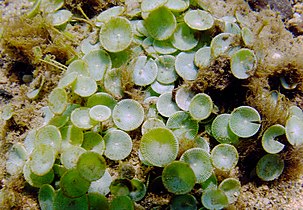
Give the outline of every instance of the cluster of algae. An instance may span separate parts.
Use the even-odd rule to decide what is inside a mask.
[[[58,74],[62,73],[58,84],[49,85],[51,79],[43,76],[26,96],[33,101],[39,101],[44,92],[49,93],[44,109],[45,115],[43,125],[30,130],[23,143],[15,143],[7,153],[6,164],[7,177],[17,177],[21,187],[20,175],[24,177],[31,190],[35,191],[41,209],[115,209],[140,207],[151,208],[160,208],[159,204],[148,204],[143,200],[151,193],[159,193],[170,198],[166,205],[173,209],[185,208],[194,209],[202,207],[209,209],[219,209],[236,204],[241,188],[240,180],[255,172],[251,181],[258,179],[269,181],[279,178],[285,168],[285,176],[295,171],[300,176],[301,161],[298,155],[301,148],[302,116],[300,96],[302,89],[302,66],[298,49],[300,40],[295,40],[284,30],[281,22],[270,12],[263,12],[267,19],[259,20],[260,16],[252,13],[243,1],[164,1],[127,1],[119,6],[112,7],[98,14],[107,3],[99,3],[93,12],[86,10],[82,2],[37,1],[28,15],[13,23],[21,30],[13,31],[9,22],[4,29],[2,40],[10,53],[18,52],[18,59],[14,54],[10,56],[37,67],[34,77],[49,68]],[[1,110],[4,123],[12,123],[17,117],[12,103]],[[88,26],[86,38],[80,41],[68,29],[83,24]],[[10,189],[2,188],[1,199],[9,206],[18,206],[9,202]],[[124,166],[129,161],[137,162],[136,168],[131,165]],[[165,193],[154,190],[159,186]],[[259,164],[251,165],[252,158]],[[290,37],[291,43],[284,43]],[[220,10],[226,11],[223,16]]]

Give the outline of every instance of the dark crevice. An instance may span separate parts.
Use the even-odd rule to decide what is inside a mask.
[[[19,133],[21,134],[25,133],[28,129],[28,127],[26,126],[21,125],[16,123],[14,119],[15,118],[11,118],[8,122],[8,130],[17,132],[21,132]]]
[[[251,8],[255,11],[259,11],[263,9],[267,9],[269,8],[280,13],[282,20],[287,20],[291,18],[292,18],[293,14],[291,2],[288,0],[246,0]]]
[[[246,97],[248,89],[248,88],[243,85],[241,80],[234,79],[224,90],[208,89],[205,92],[210,95],[211,95],[212,99],[214,102],[214,104],[218,106],[221,111],[224,112],[230,112],[236,107],[244,105],[243,102],[246,101]],[[224,106],[224,110],[221,110],[223,108]]]
[[[114,7],[112,6],[116,6],[121,2],[114,0],[110,1],[90,0],[82,1],[84,0],[65,0],[65,5],[69,10],[73,12],[73,14],[77,14],[82,15],[79,9],[80,8],[82,9],[86,16],[87,14],[88,18],[92,18],[97,15],[102,11],[107,8]]]
[[[9,99],[13,98],[12,94],[7,91],[3,89],[0,89],[0,97],[5,100],[11,100]]]
[[[9,75],[7,76],[15,76],[20,84],[24,84],[25,83],[24,78],[24,76],[28,76],[31,77],[33,76],[34,66],[31,65],[27,63],[21,61],[17,61],[13,63],[9,72]]]

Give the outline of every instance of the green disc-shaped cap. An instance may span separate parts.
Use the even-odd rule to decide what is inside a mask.
[[[170,209],[173,210],[197,210],[197,202],[196,198],[192,195],[188,194],[183,194],[185,195],[177,195],[172,198],[170,205]]]
[[[123,99],[117,103],[113,110],[112,117],[114,122],[117,127],[121,129],[126,131],[130,131],[135,129],[139,127],[142,123],[144,119],[144,110],[141,104],[134,100],[130,99]]]
[[[220,33],[212,39],[210,47],[211,47],[211,53],[214,58],[219,57],[217,56],[225,54],[235,46],[236,42],[236,35],[231,33]]]
[[[105,196],[98,193],[88,193],[87,195],[89,206],[89,210],[100,209],[100,207],[105,210],[108,210],[109,208],[109,202],[107,198]]]
[[[44,186],[43,184],[39,190],[38,195],[38,197],[39,205],[41,209],[42,210],[50,210],[54,208],[53,205],[55,197],[56,192],[52,186],[48,184],[44,184]]]
[[[231,22],[225,21],[224,26],[224,32],[227,33],[231,33],[239,35],[241,34],[241,29],[237,23],[233,22]]]
[[[168,0],[143,0],[141,4],[141,11],[144,12],[150,12],[164,5],[167,1]]]
[[[105,150],[104,155],[108,158],[112,160],[121,160],[125,158],[131,153],[132,147],[132,140],[130,136],[125,132],[120,130],[113,129],[113,130],[108,131],[104,137],[105,145]]]
[[[162,41],[158,40],[154,40],[153,45],[154,48],[157,53],[158,51],[158,53],[166,55],[167,54],[172,54],[176,52],[178,50],[171,44],[170,40],[166,40]]]
[[[53,148],[55,152],[57,152],[59,151],[61,145],[62,139],[60,132],[58,128],[52,125],[47,125],[42,127],[37,131],[35,141],[34,140],[35,147],[38,147],[40,145],[45,145],[49,146]],[[56,154],[58,153],[54,153]]]
[[[83,178],[90,182],[95,181],[101,178],[105,172],[106,166],[106,162],[104,158],[99,154],[95,152],[88,151],[86,152],[81,154],[78,159],[76,167],[80,175]]]
[[[78,95],[82,97],[86,97],[90,96],[96,92],[97,90],[97,84],[95,80],[91,77],[84,76],[78,75],[78,76],[74,84],[73,85],[73,91]]]
[[[86,106],[91,108],[97,105],[103,105],[108,107],[112,110],[113,109],[117,102],[110,94],[103,92],[98,92],[89,97],[87,101]]]
[[[133,190],[131,190],[129,195],[132,199],[132,200],[137,202],[138,201],[142,200],[143,199],[145,195],[147,190],[145,184],[141,181],[138,179],[135,178],[131,180],[131,184],[133,188]]]
[[[97,106],[93,106],[89,111],[89,114],[92,119],[96,121],[102,122],[108,120],[111,116],[111,109],[108,107],[104,105],[95,105]]]
[[[175,82],[178,77],[178,76],[175,70],[175,57],[171,55],[162,55],[164,56],[160,56],[156,59],[156,63],[158,67],[157,80],[159,82],[163,84],[170,84],[174,82]]]
[[[63,113],[66,108],[67,104],[67,94],[65,90],[60,88],[56,88],[54,89],[53,89],[48,98],[48,104],[51,111],[55,114],[59,114]]]
[[[152,83],[150,87],[151,87],[151,90],[155,92],[157,94],[172,93],[172,92],[174,88],[174,83],[168,84],[163,84],[157,81],[156,81]]]
[[[211,57],[211,52],[210,47],[203,47],[199,49],[195,54],[194,62],[197,67],[201,68],[205,68],[210,65]]]
[[[96,43],[93,36],[94,36],[94,33],[91,33],[89,36],[81,41],[80,46],[81,50],[85,55],[92,51],[97,50],[99,50],[101,45],[100,46],[100,42],[98,42]]]
[[[88,210],[88,202],[87,195],[83,195],[80,197],[72,198],[65,195],[62,189],[59,189],[56,194],[55,197],[53,207],[54,205],[54,210],[63,210],[61,209],[68,210],[76,210],[74,209]]]
[[[105,149],[105,143],[101,135],[100,134],[93,131],[89,131],[84,133],[83,142],[81,146],[83,148],[87,150],[90,150],[96,152],[101,155],[102,155]]]
[[[109,20],[109,21],[102,25],[99,37],[101,45],[108,51],[111,52],[119,52],[125,50],[131,44],[133,37],[132,27],[130,21],[127,19],[123,17],[114,17]]]
[[[61,28],[63,26],[68,22],[71,20],[73,14],[68,10],[64,9],[60,9],[62,10],[59,10],[55,12],[50,14],[50,16],[51,22],[53,26]]]
[[[63,88],[71,86],[76,81],[78,74],[77,72],[71,72],[67,74],[66,74],[59,80],[58,84],[58,88]]]
[[[27,17],[32,18],[36,16],[40,11],[40,6],[42,2],[42,0],[36,0],[33,5],[31,9],[27,14]]]
[[[211,28],[214,24],[214,19],[210,13],[206,11],[200,10],[190,10],[185,14],[184,19],[185,23],[191,28],[193,29],[202,31],[203,30],[207,30]]]
[[[187,51],[193,49],[198,43],[198,39],[195,37],[194,30],[191,29],[187,24],[183,23],[179,23],[178,22],[177,27],[171,39],[171,42],[174,47],[182,51]]]
[[[146,28],[151,37],[157,40],[165,40],[169,38],[174,32],[176,28],[176,19],[174,15],[170,10],[165,7],[161,7],[157,9],[150,12],[148,16],[144,21],[145,28]]]
[[[59,164],[57,164],[55,163],[53,167],[54,174],[59,177],[61,177],[67,170],[63,165]]]
[[[223,16],[223,17],[218,20],[220,20],[225,22],[226,23],[234,23],[238,20],[233,16]]]
[[[87,130],[87,129],[91,129],[93,126],[97,124],[94,120],[90,118],[89,112],[89,108],[83,107],[79,108],[76,108],[76,109],[72,111],[71,116],[71,121],[73,124],[75,126],[79,128]]]
[[[261,118],[257,110],[252,107],[248,106],[240,106],[233,110],[231,114],[229,122],[229,126],[232,132],[238,136],[243,138],[247,138],[252,136],[256,134],[258,131],[261,125]]]
[[[60,186],[62,191],[65,196],[72,198],[80,197],[84,195],[88,190],[90,185],[90,182],[83,178],[82,177],[80,173],[77,169],[70,169],[64,173],[60,180]]]
[[[7,120],[11,119],[14,113],[14,110],[11,104],[9,104],[4,106],[2,107],[4,108],[0,108],[3,110],[0,110],[0,116],[3,120]]]
[[[234,144],[238,142],[239,137],[232,132],[229,127],[229,124],[230,114],[219,114],[213,121],[211,127],[211,131],[212,135],[218,142],[223,143],[227,143]]]
[[[140,37],[149,37],[149,35],[147,31],[145,26],[144,25],[144,20],[138,20],[138,21],[135,26],[135,28]]]
[[[177,156],[179,148],[178,142],[171,130],[170,130],[166,128],[155,128],[150,130],[144,134],[142,136],[140,144],[140,149],[143,159],[147,161],[151,164],[155,166],[163,167],[164,166],[175,160]]]
[[[196,177],[194,172],[188,163],[180,161],[173,161],[173,162],[164,167],[164,169],[162,173],[162,180],[163,184],[168,191],[175,194],[185,194],[189,192],[193,189],[194,186],[196,181]]]
[[[222,209],[228,206],[228,198],[224,192],[220,189],[207,189],[207,190],[203,192],[201,199],[203,206],[207,209]]]
[[[91,193],[97,193],[106,196],[110,191],[110,189],[109,188],[112,181],[112,178],[108,171],[109,170],[106,170],[103,176],[99,179],[95,181],[91,182],[88,192]]]
[[[166,7],[172,11],[175,12],[180,12],[184,11],[188,8],[190,4],[190,0],[168,0],[166,4],[165,3],[165,7]]]
[[[206,181],[201,184],[202,189],[204,190],[213,189],[217,189],[218,183],[217,177],[216,176],[214,172]]]
[[[134,210],[134,203],[129,196],[118,196],[116,197],[111,201],[109,210],[122,210],[120,209]]]
[[[85,149],[79,146],[74,146],[72,145],[67,148],[61,153],[60,160],[64,167],[67,169],[75,168],[78,160],[81,154],[85,153],[86,151]]]
[[[24,166],[23,168],[23,172],[24,178],[31,186],[39,188],[43,185],[46,184],[51,184],[54,179],[54,172],[55,171],[51,170],[46,174],[42,176],[37,175],[32,172],[29,165],[29,161],[27,161]]]
[[[146,56],[139,56],[136,61],[135,64],[132,75],[133,80],[136,85],[140,86],[144,86],[149,85],[152,83],[153,83],[157,76],[158,71],[158,67],[154,59],[150,58],[148,60]]]
[[[64,151],[67,148],[71,145],[80,146],[82,146],[81,145],[83,141],[83,133],[82,129],[79,128],[73,125],[69,125],[60,129],[60,130],[62,137],[62,142],[60,152]]]
[[[212,175],[213,171],[213,167],[211,162],[210,155],[204,149],[200,148],[191,148],[183,153],[180,159],[180,160],[185,162],[188,163],[194,172],[196,177],[197,182],[200,183],[204,182]]]
[[[238,179],[232,178],[227,178],[223,180],[218,187],[218,189],[222,190],[224,192],[228,199],[228,203],[231,204],[235,202],[240,194],[241,186],[240,181]]]
[[[209,141],[207,140],[208,139],[201,136],[198,136],[194,139],[195,143],[195,147],[200,148],[204,150],[208,153],[210,153],[210,148]]]
[[[105,72],[104,81],[104,88],[106,91],[106,92],[110,94],[116,98],[122,98],[123,94],[123,90],[121,80],[121,69],[119,68],[112,68],[112,69]]]
[[[241,33],[242,39],[245,45],[248,46],[252,46],[254,42],[254,36],[252,32],[249,28],[245,27],[243,27],[241,31]]]
[[[109,53],[112,63],[112,68],[118,68],[122,66],[129,61],[131,57],[132,51],[128,49],[126,49],[126,50],[114,53]]]
[[[188,110],[193,119],[200,120],[198,121],[206,119],[209,117],[213,110],[213,102],[210,96],[204,93],[198,93],[191,99]]]
[[[261,158],[258,162],[256,168],[256,172],[258,177],[264,181],[271,181],[278,178],[282,173],[284,169],[284,161],[276,154],[267,154]]]
[[[145,38],[142,43],[141,46],[144,50],[147,55],[151,57],[155,58],[157,57],[156,52],[153,46],[154,39],[153,38],[149,36],[150,37]]]
[[[289,113],[289,119],[291,116],[295,116],[299,118],[303,119],[303,113],[301,109],[302,108],[300,108],[297,106],[290,106],[288,111]]]
[[[175,68],[178,75],[185,80],[194,80],[197,78],[198,72],[198,68],[195,66],[194,61],[195,53],[193,52],[180,52],[176,57],[175,64]]]
[[[53,125],[59,128],[62,128],[69,120],[69,116],[67,115],[57,115],[55,116],[50,120],[48,124],[51,125]]]
[[[184,87],[180,87],[176,92],[175,96],[175,100],[179,108],[185,111],[188,111],[189,109],[190,104],[191,100],[194,96],[194,93],[188,88]]]
[[[70,63],[68,67],[67,68],[66,73],[65,75],[75,72],[77,75],[89,77],[90,76],[89,71],[89,67],[87,62],[83,60],[77,59]]]
[[[220,170],[225,171],[229,171],[235,167],[237,165],[239,157],[237,150],[235,147],[229,144],[220,144],[216,146],[215,146],[211,152],[211,159],[214,166],[215,167]]]
[[[142,125],[141,129],[141,133],[143,134],[152,129],[158,127],[165,127],[165,122],[164,124],[163,120],[156,118],[152,117],[145,120],[145,121]]]
[[[159,117],[158,112],[156,107],[156,103],[158,99],[158,97],[156,96],[148,96],[144,99],[143,104],[144,108],[145,106],[146,112],[145,117],[148,118],[157,118]],[[148,95],[153,93],[147,93]],[[153,92],[150,90],[149,90],[149,91]]]
[[[42,144],[40,145],[35,147],[29,158],[29,164],[31,171],[35,174],[39,176],[42,176],[48,173],[52,170],[55,160],[56,156],[56,152],[53,147],[52,147],[49,145]]]
[[[265,151],[269,153],[274,154],[278,153],[283,150],[283,149],[285,145],[281,143],[278,141],[278,137],[285,134],[285,130],[284,126],[277,124],[269,127],[264,133],[262,137],[262,145]]]
[[[296,88],[298,84],[298,82],[292,81],[286,81],[288,80],[284,77],[286,76],[280,76],[280,82],[283,88],[287,90],[292,90]]]
[[[194,139],[196,136],[198,132],[199,126],[197,121],[193,119],[192,118],[188,112],[182,111],[178,111],[169,117],[166,123],[166,127],[172,130],[175,136],[179,139],[184,139],[182,138],[189,139]]]
[[[105,73],[108,69],[111,69],[112,64],[111,59],[107,52],[106,52],[103,50],[93,50],[91,51],[82,58],[88,63],[88,66],[91,78],[97,81],[98,81],[102,80]]]
[[[110,189],[111,194],[115,196],[128,196],[132,188],[131,183],[129,179],[119,178],[118,178],[111,182]]]
[[[302,145],[303,143],[303,137],[302,139],[303,133],[303,120],[300,118],[294,115],[290,117],[289,117],[287,121],[286,120],[285,131],[287,139],[290,144],[295,146]]]
[[[158,99],[156,104],[158,112],[163,116],[165,117],[169,117],[170,116],[176,112],[180,110],[179,109],[177,105],[173,100],[172,98],[172,94],[171,92],[167,92],[160,95]]]
[[[137,155],[138,153],[138,156],[140,160],[144,165],[148,166],[152,166],[154,165],[150,163],[145,159],[144,158],[142,155],[142,153],[141,153],[139,148]]]
[[[246,79],[251,76],[256,67],[257,60],[255,55],[253,51],[249,49],[242,48],[233,54],[231,58],[231,71],[234,76],[239,79]]]
[[[30,153],[33,151],[27,151],[25,147],[20,143],[15,143],[11,148],[8,153],[8,157],[5,164],[6,166],[6,171],[11,175],[16,175],[22,172],[23,167],[28,157],[28,153]],[[27,139],[29,138],[27,137],[26,137]]]
[[[110,20],[111,18],[116,17],[122,15],[125,10],[126,9],[122,6],[113,6],[115,7],[108,8],[108,9],[103,11],[96,17],[96,21],[99,22],[104,23]]]

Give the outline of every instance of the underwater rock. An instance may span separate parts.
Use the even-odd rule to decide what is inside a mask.
[[[269,8],[280,13],[282,19],[289,19],[292,17],[293,13],[291,3],[289,0],[248,0],[248,2],[251,8],[256,11]]]

